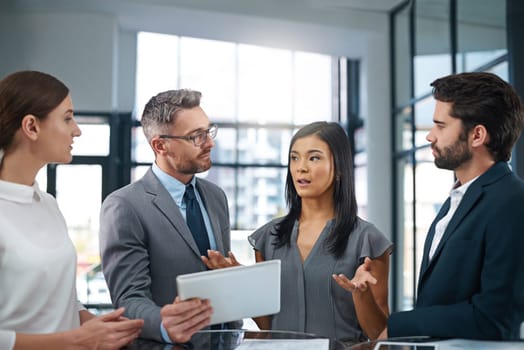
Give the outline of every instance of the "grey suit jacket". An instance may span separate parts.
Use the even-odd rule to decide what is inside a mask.
[[[176,279],[177,275],[207,270],[201,261],[198,248],[180,211],[170,195],[150,169],[142,179],[110,194],[102,203],[100,223],[100,245],[103,271],[108,285],[114,307],[126,307],[125,315],[130,318],[140,318],[146,321],[140,337],[162,341],[160,330],[160,310],[163,305],[173,302],[177,294]],[[210,182],[197,177],[196,185],[210,219],[218,250],[225,255],[230,249],[230,226],[227,199],[222,189]]]

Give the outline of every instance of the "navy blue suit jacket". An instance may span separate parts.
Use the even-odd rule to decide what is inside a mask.
[[[518,339],[520,323],[524,321],[524,182],[515,176],[505,162],[498,162],[471,184],[446,229],[433,258],[429,261],[428,254],[435,231],[435,224],[445,215],[449,208],[449,198],[444,204],[431,226],[426,239],[418,285],[417,303],[413,311],[393,313],[388,320],[388,337],[427,335],[436,337],[478,339]]]

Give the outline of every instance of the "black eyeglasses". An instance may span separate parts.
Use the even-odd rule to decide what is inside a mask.
[[[164,135],[159,135],[160,138],[171,139],[180,139],[193,142],[194,146],[199,147],[204,144],[207,140],[208,135],[212,139],[216,138],[218,127],[216,124],[212,124],[208,129],[198,131],[191,135],[184,136]]]

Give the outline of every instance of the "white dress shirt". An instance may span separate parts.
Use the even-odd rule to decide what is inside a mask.
[[[450,193],[450,207],[446,215],[436,224],[435,231],[429,253],[429,259],[431,260],[440,242],[449,223],[456,211],[459,205],[462,200],[464,195],[469,187],[478,177],[476,177],[461,186],[458,181],[454,186]]]

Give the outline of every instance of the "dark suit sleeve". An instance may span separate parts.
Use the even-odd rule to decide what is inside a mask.
[[[491,201],[484,206],[482,210],[472,214],[475,219],[462,230],[471,232],[482,241],[475,245],[479,249],[462,255],[462,261],[457,258],[458,264],[447,266],[447,275],[429,276],[432,281],[431,289],[428,293],[442,293],[444,289],[448,295],[452,295],[454,286],[457,286],[454,294],[459,295],[466,286],[460,287],[460,282],[475,274],[479,275],[477,289],[471,295],[453,303],[428,305],[417,307],[412,311],[393,313],[388,320],[388,337],[394,337],[426,335],[440,337],[479,339],[516,339],[519,325],[524,318],[524,299],[522,290],[524,275],[524,258],[522,257],[524,244],[524,206],[522,186],[514,186],[498,198],[499,202]],[[467,266],[469,255],[476,255],[481,257],[477,266]],[[451,244],[443,247],[442,256],[446,252],[450,258]],[[483,218],[488,222],[484,227],[481,223]],[[436,261],[438,265],[446,261]]]
[[[153,302],[151,287],[150,261],[145,234],[136,209],[126,198],[113,194],[104,201],[101,209],[100,228],[100,245],[103,271],[109,288],[114,307],[126,307],[125,315],[133,319],[137,318],[144,319],[144,326],[140,337],[161,341],[160,326],[161,319],[160,314],[160,307]]]
[[[434,337],[448,338],[485,339],[494,339],[487,334],[480,333],[480,327],[493,328],[490,321],[480,314],[475,313],[475,306],[466,302],[458,304],[431,306],[417,308],[411,311],[401,312],[391,314],[388,323],[388,337],[395,337],[418,336],[426,335]]]

